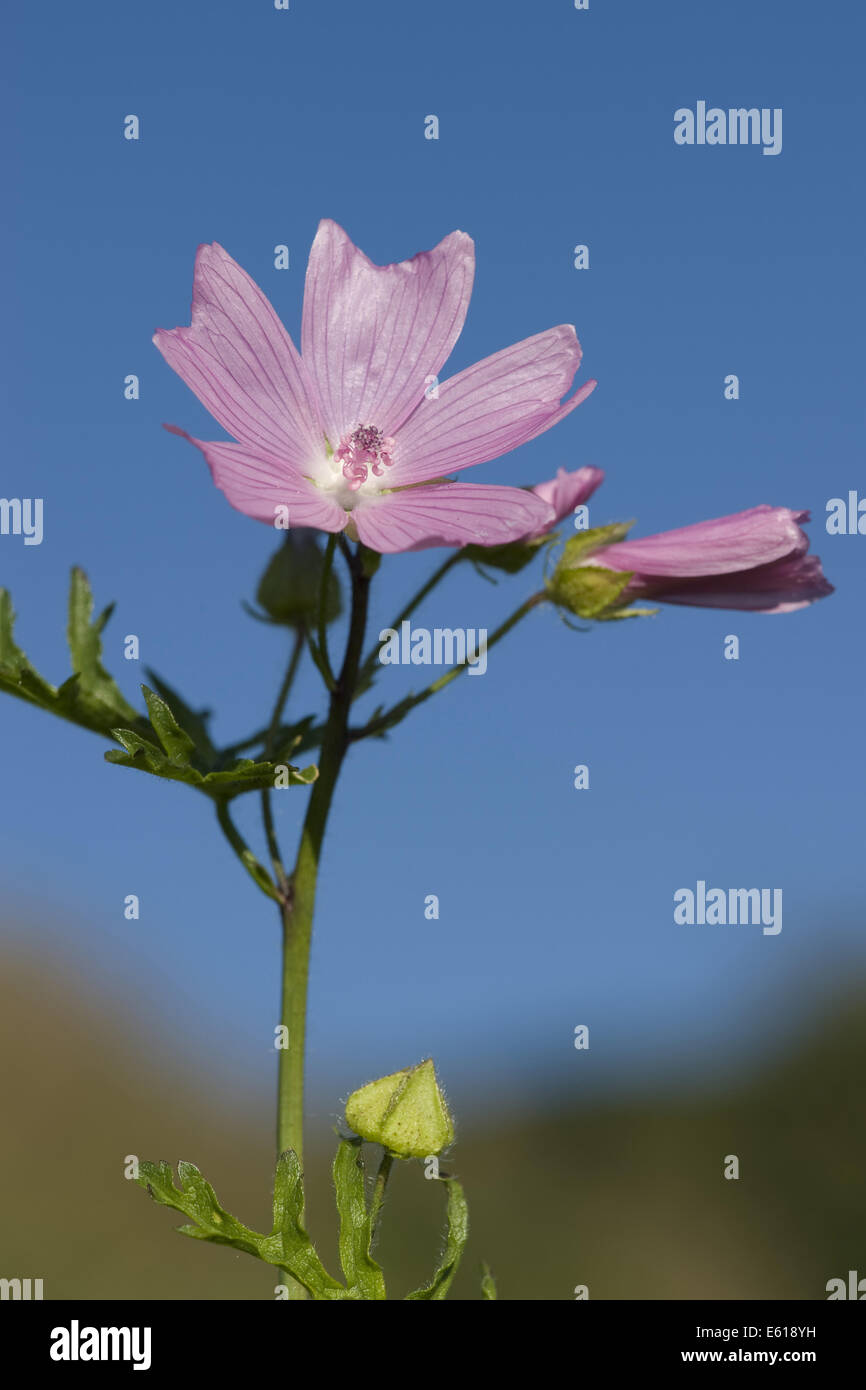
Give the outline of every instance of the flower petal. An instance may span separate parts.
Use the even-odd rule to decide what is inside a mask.
[[[498,545],[522,538],[527,534],[552,523],[552,508],[528,491],[513,487],[477,484],[448,483],[429,487],[411,488],[363,500],[351,514],[361,541],[371,549],[384,553],[418,550],[435,546]]]
[[[186,439],[203,453],[217,487],[222,490],[233,507],[250,517],[273,525],[278,507],[287,507],[290,528],[309,527],[331,532],[342,531],[348,516],[334,499],[305,478],[288,470],[282,459],[249,449],[243,445],[220,441],[201,441],[175,426],[165,426],[169,431]]]
[[[455,230],[433,249],[400,263],[377,267],[332,220],[321,222],[308,261],[305,285],[302,333],[302,356],[317,384],[329,438],[335,448],[344,434],[361,424],[372,424],[391,436],[423,398],[429,377],[436,376],[461,332],[470,298],[474,273],[474,246],[470,236]]]
[[[808,538],[797,523],[808,519],[808,513],[763,504],[746,511],[631,541],[620,542],[593,555],[591,563],[618,570],[632,570],[643,575],[677,578],[716,575],[751,569],[793,554],[803,554],[808,548]]]
[[[424,398],[399,432],[392,474],[394,481],[403,484],[428,480],[498,457],[543,432],[565,416],[590,394],[596,383],[588,381],[563,405],[561,399],[572,383],[582,355],[573,326],[561,325],[522,341],[467,368],[439,385],[437,398]]]
[[[550,503],[555,512],[555,522],[559,522],[579,505],[587,500],[603,482],[605,474],[602,470],[588,465],[572,472],[560,467],[554,479],[536,485],[530,490],[537,496]]]
[[[314,460],[323,454],[323,427],[315,389],[288,334],[263,292],[220,245],[200,245],[196,257],[190,326],[157,331],[153,341],[167,361],[220,424],[244,445],[278,454],[300,471],[309,472]]]
[[[650,597],[664,603],[769,613],[793,612],[835,591],[824,575],[820,559],[815,555],[795,554],[771,563],[737,573],[705,577],[701,579],[676,581],[668,588],[662,580],[631,581],[623,597],[636,598]]]

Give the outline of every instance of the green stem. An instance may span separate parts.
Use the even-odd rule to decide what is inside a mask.
[[[383,714],[369,721],[366,725],[350,730],[350,739],[354,742],[384,731],[402,721],[411,711],[448,685],[470,666],[465,662],[450,669],[420,693],[409,695]],[[494,632],[487,641],[486,648],[487,652],[506,635],[533,609],[548,598],[546,591],[540,591],[529,598],[504,622]]]
[[[436,569],[392,622],[391,628],[396,631],[403,621],[407,620],[416,610],[427,596],[439,583],[452,568],[464,558],[462,550],[456,550]],[[359,684],[364,683],[377,666],[380,647],[378,641],[364,659],[360,671]]]
[[[296,631],[288,664],[275,704],[271,720],[265,736],[264,751],[264,761],[270,761],[273,755],[275,741],[287,699],[294,681],[302,653],[305,636],[304,627],[300,625]],[[277,883],[281,894],[286,894],[288,879],[281,856],[273,818],[272,797],[272,788],[266,786],[261,793],[262,815],[270,857]]]
[[[277,1133],[278,1152],[294,1149],[303,1167],[303,1124],[306,1011],[310,952],[319,863],[325,831],[336,784],[349,743],[348,728],[349,714],[359,669],[367,617],[370,580],[363,573],[358,555],[352,555],[352,611],[344,663],[332,689],[319,762],[319,776],[312,789],[302,830],[296,863],[288,882],[288,891],[281,909],[283,929],[283,961],[281,1022],[288,1027],[288,1046],[279,1053]]]
[[[385,1149],[377,1173],[371,1202],[370,1215],[370,1243],[371,1249],[376,1237],[388,1181],[393,1163],[393,1155]]]
[[[217,819],[223,834],[246,871],[264,894],[279,902],[280,894],[265,868],[257,859],[235,826],[230,813],[228,800],[218,800],[216,804]]]
[[[329,659],[327,639],[327,590],[333,563],[333,557],[337,542],[337,533],[332,533],[329,537],[325,551],[322,568],[319,596],[317,631],[317,641],[308,633],[308,643],[312,657],[323,678],[328,692],[333,693],[336,682]]]

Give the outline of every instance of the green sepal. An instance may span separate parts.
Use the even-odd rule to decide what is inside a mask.
[[[382,1270],[370,1254],[372,1235],[370,1211],[367,1204],[365,1184],[365,1170],[360,1141],[341,1140],[334,1160],[333,1173],[340,1224],[339,1243],[340,1257],[349,1297],[364,1300],[386,1300],[386,1288]]]
[[[478,566],[496,569],[512,575],[518,573],[531,563],[541,549],[551,543],[552,537],[547,535],[528,540],[513,542],[496,546],[467,545],[461,552],[461,556]]]
[[[372,578],[380,567],[382,557],[380,553],[370,549],[360,543],[358,552],[363,576],[368,579]]]
[[[619,522],[575,533],[565,544],[559,562],[559,567],[567,569],[573,567],[601,549],[625,540],[635,521]]]
[[[597,621],[611,621],[629,618],[638,618],[658,615],[659,610],[655,608],[629,607],[617,607],[598,615]]]
[[[582,565],[573,569],[563,568],[561,564],[548,584],[548,591],[553,601],[579,617],[587,619],[597,618],[616,603],[633,576],[632,572],[618,572],[598,566]]]
[[[455,1178],[443,1178],[439,1180],[447,1186],[447,1232],[445,1248],[439,1265],[430,1283],[407,1295],[407,1301],[429,1300],[434,1301],[444,1300],[457,1271],[468,1237],[468,1209],[462,1185]]]

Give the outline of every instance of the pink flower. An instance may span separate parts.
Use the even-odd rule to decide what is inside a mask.
[[[793,611],[833,592],[833,588],[823,575],[819,558],[807,554],[809,539],[798,523],[809,520],[809,513],[763,504],[746,511],[632,541],[619,542],[590,554],[584,564],[635,573],[618,602],[647,598],[669,603],[776,613]]]
[[[236,509],[271,524],[279,508],[288,508],[289,525],[338,532],[347,527],[369,548],[386,553],[444,545],[500,545],[552,524],[552,508],[547,498],[516,487],[451,482],[444,476],[503,455],[558,423],[590,394],[596,383],[590,380],[563,402],[582,358],[574,327],[562,325],[528,338],[438,383],[437,378],[460,333],[471,296],[475,249],[468,235],[454,231],[435,248],[399,264],[376,267],[333,221],[320,223],[306,272],[300,355],[268,300],[246,273],[218,244],[201,246],[197,252],[190,326],[158,331],[153,339],[165,358],[235,442],[190,440],[203,452],[215,481]]]
[[[577,506],[585,502],[604,481],[604,471],[588,465],[570,473],[560,467],[554,479],[538,484],[531,488],[531,492],[549,504],[553,510],[553,516],[543,528],[533,535],[542,534],[574,511]]]

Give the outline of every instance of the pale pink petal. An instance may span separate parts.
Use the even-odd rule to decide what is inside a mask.
[[[186,439],[203,453],[217,487],[222,490],[233,507],[250,517],[274,525],[277,507],[287,507],[289,527],[310,527],[332,532],[342,531],[348,518],[346,513],[329,494],[322,491],[306,478],[287,469],[283,459],[233,443],[218,441],[200,441],[176,426],[165,426],[169,431]]]
[[[554,510],[555,522],[559,522],[579,505],[585,502],[604,481],[604,471],[590,466],[586,466],[572,472],[560,467],[554,479],[536,485],[530,490],[537,496],[550,503]]]
[[[833,587],[825,578],[819,557],[797,552],[771,563],[742,571],[693,579],[671,580],[636,577],[629,584],[623,596],[630,599],[650,599],[673,604],[769,613],[784,613],[794,611],[834,592]]]
[[[314,460],[323,456],[324,430],[314,387],[290,338],[264,293],[220,245],[200,245],[196,257],[190,326],[156,331],[154,342],[167,361],[219,423],[242,444],[274,453],[302,472],[309,472]]]
[[[447,483],[423,488],[413,488],[364,499],[351,514],[361,541],[371,549],[384,553],[418,550],[435,546],[498,545],[523,538],[535,529],[547,527],[552,519],[552,508],[527,490],[495,485]]]
[[[373,425],[392,436],[424,396],[429,378],[436,376],[461,332],[471,294],[474,271],[474,246],[470,237],[458,231],[447,236],[434,249],[397,264],[375,266],[334,221],[321,222],[309,258],[304,293],[302,348],[304,361],[317,383],[330,442],[335,449],[344,435],[359,425]]]
[[[595,382],[586,382],[564,406],[559,402],[571,385],[581,359],[581,351],[573,326],[563,325],[524,340],[477,363],[440,384],[437,397],[425,397],[398,434],[392,476],[395,483],[413,483],[431,479],[498,457],[540,434],[577,406],[593,389]]]
[[[620,542],[595,554],[588,562],[621,571],[632,570],[646,576],[693,577],[731,573],[769,563],[788,555],[806,552],[809,540],[797,523],[808,519],[808,513],[763,504],[743,512],[631,541]]]

